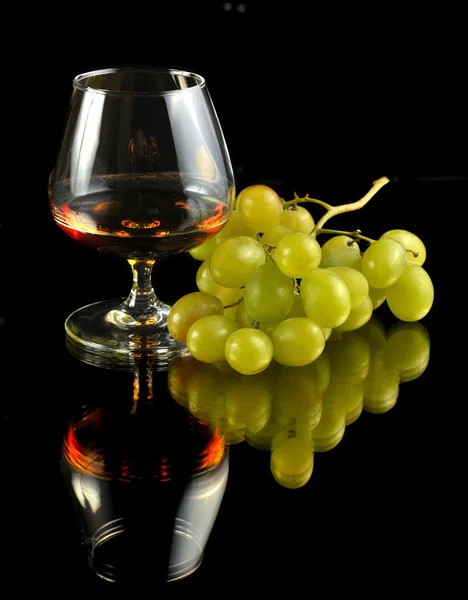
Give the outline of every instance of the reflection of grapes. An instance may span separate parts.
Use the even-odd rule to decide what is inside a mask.
[[[375,315],[363,327],[351,332],[345,332],[327,341],[319,357],[309,364],[301,366],[286,366],[270,359],[269,365],[257,374],[242,375],[225,360],[210,364],[204,363],[189,355],[174,359],[170,365],[168,381],[169,390],[175,401],[184,406],[195,416],[223,435],[225,443],[231,445],[245,441],[258,450],[271,452],[270,466],[273,477],[281,485],[288,488],[297,488],[306,484],[312,476],[315,452],[326,452],[337,446],[346,432],[346,428],[359,418],[363,410],[372,413],[385,413],[396,404],[401,383],[418,378],[428,366],[430,343],[428,331],[421,323],[398,322],[387,331]],[[262,340],[269,339],[263,332],[247,327],[234,332],[264,336]],[[241,354],[242,360],[249,365],[249,358]]]

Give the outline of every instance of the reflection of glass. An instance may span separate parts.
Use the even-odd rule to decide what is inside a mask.
[[[192,414],[223,434],[228,445],[246,440],[255,448],[271,451],[271,471],[276,480],[285,487],[301,487],[310,479],[313,470],[314,452],[329,451],[340,443],[347,427],[358,419],[363,410],[372,413],[386,413],[396,404],[401,383],[415,379],[423,373],[429,362],[430,340],[426,328],[420,323],[397,323],[387,331],[375,315],[366,325],[357,330],[332,336],[327,342],[324,351],[316,361],[304,367],[285,367],[274,362],[259,375],[242,376],[224,363],[212,365],[199,362],[189,356],[179,356],[171,361],[168,379],[169,392],[176,402],[187,407]]]
[[[62,468],[79,520],[91,569],[104,580],[133,586],[175,580],[188,576],[199,567],[226,488],[228,473],[228,454],[220,432],[203,423],[165,397],[153,398],[153,384],[156,391],[158,374],[149,367],[135,369],[132,401],[122,402],[116,397],[110,401],[86,406],[71,420],[64,437]]]
[[[157,70],[124,68],[89,72],[76,77],[67,125],[58,159],[49,184],[50,209],[56,222],[65,233],[85,246],[122,257],[128,261],[133,273],[133,287],[126,301],[106,301],[85,307],[72,314],[66,321],[66,332],[75,342],[86,346],[94,353],[127,353],[135,351],[135,335],[139,336],[138,351],[166,358],[177,353],[181,346],[167,334],[166,323],[169,307],[156,298],[151,281],[151,271],[156,259],[193,248],[212,237],[227,222],[235,194],[232,168],[220,126],[203,78],[195,74],[173,70]]]

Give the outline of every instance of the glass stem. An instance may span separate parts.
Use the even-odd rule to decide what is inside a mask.
[[[151,276],[153,267],[155,263],[154,259],[149,260],[141,259],[142,260],[129,259],[128,262],[132,270],[133,280],[132,288],[128,297],[120,308],[132,316],[135,321],[150,323],[155,321],[158,317],[157,312],[163,304],[158,299],[153,288]]]

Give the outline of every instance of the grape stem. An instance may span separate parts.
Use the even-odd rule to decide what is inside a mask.
[[[309,202],[318,204],[322,206],[328,210],[326,211],[332,210],[333,206],[321,200],[313,198],[310,198],[308,194],[307,194],[302,198],[298,196],[296,192],[294,194],[294,199],[290,201],[283,202],[283,209],[286,209],[290,207],[297,207],[297,203]]]
[[[331,206],[318,222],[311,234],[314,239],[318,230],[322,229],[324,224],[331,218],[336,215],[357,210],[361,208],[370,201],[371,198],[385,185],[390,182],[389,177],[383,177],[373,182],[371,189],[359,200],[352,203],[335,206]]]
[[[231,308],[237,306],[242,302],[242,298],[230,304],[223,307],[225,309]]]
[[[362,235],[360,230],[352,231],[354,232],[345,231],[330,229],[324,229],[322,228],[315,231],[316,235],[325,234],[341,235],[345,235],[360,240],[367,241],[368,243],[372,243],[377,241],[373,239]]]

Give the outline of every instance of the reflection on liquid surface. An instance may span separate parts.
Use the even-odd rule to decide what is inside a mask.
[[[342,439],[348,426],[358,419],[363,410],[372,413],[385,413],[395,406],[401,384],[419,377],[428,366],[430,350],[429,334],[421,323],[397,323],[387,331],[376,315],[360,329],[344,333],[328,340],[324,351],[316,361],[304,367],[285,367],[274,362],[259,375],[242,376],[224,363],[212,365],[199,362],[190,356],[181,356],[171,362],[168,377],[168,388],[173,399],[201,421],[209,424],[213,431],[221,431],[227,444],[247,442],[260,450],[268,450],[271,454],[271,471],[274,478],[285,488],[298,488],[306,484],[312,476],[315,452],[326,452],[337,446]]]

